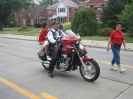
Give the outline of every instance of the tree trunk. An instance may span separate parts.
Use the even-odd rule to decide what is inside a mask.
[[[3,31],[3,25],[0,25],[0,31]]]

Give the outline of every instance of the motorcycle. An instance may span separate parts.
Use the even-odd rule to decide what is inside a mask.
[[[80,72],[80,73],[83,78],[87,81],[92,82],[99,78],[100,73],[100,69],[98,64],[92,57],[88,56],[87,57],[87,53],[86,49],[82,43],[81,39],[79,35],[80,34],[76,34],[71,30],[66,30],[65,34],[62,30],[61,33],[62,34],[61,38],[58,38],[58,39],[60,42],[56,44],[57,48],[56,51],[59,52],[59,59],[56,63],[55,68],[62,72],[67,72],[67,73],[71,71],[77,70],[78,67]],[[43,67],[47,70],[48,70],[50,61],[47,61],[46,55],[44,50],[40,50],[38,53],[38,55]]]

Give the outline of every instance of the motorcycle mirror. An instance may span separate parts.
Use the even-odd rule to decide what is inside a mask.
[[[79,33],[77,33],[77,36],[80,40],[80,36]]]

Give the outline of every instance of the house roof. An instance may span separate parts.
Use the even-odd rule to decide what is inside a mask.
[[[26,11],[30,12],[31,12],[31,13],[35,19],[38,19],[38,16],[40,18],[39,14],[40,15],[41,12],[45,9],[46,9],[46,6],[37,6],[35,7],[31,7]],[[41,16],[44,20],[45,16]]]
[[[83,5],[89,2],[91,0],[86,0],[82,2],[81,1],[80,5]]]
[[[71,0],[61,0],[61,1],[51,6],[47,7],[47,9],[53,9],[57,8],[57,6],[61,3],[65,4],[67,7],[78,8],[78,5],[74,2]]]
[[[96,7],[100,7],[103,6],[103,3],[98,3],[94,6]]]

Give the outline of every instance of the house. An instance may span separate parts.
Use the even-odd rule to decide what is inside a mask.
[[[12,22],[16,25],[20,26],[21,25],[33,25],[37,23],[38,24],[39,24],[47,20],[49,20],[49,22],[53,21],[54,20],[58,20],[59,23],[71,22],[74,18],[74,15],[76,11],[82,8],[86,7],[90,9],[93,9],[96,13],[96,17],[98,21],[100,21],[101,13],[103,6],[105,6],[105,5],[108,0],[86,0],[82,2],[78,5],[74,2],[71,0],[58,0],[60,1],[52,5],[47,7],[48,6],[42,5],[44,6],[37,6],[34,4],[31,5],[27,10],[23,9],[17,13],[15,13],[11,19],[12,19],[11,23]]]
[[[47,20],[47,9],[46,11],[47,6],[43,5],[44,6],[35,6],[35,4],[32,4],[30,8],[27,9],[27,13],[30,20],[30,23],[28,24],[33,25],[36,23],[39,24]]]
[[[10,24],[13,24],[17,26],[24,25],[28,25],[29,21],[27,14],[27,11],[24,9],[22,9],[22,10],[12,15],[11,19],[10,20]]]
[[[27,10],[23,9],[17,13],[15,13],[12,17],[10,22],[15,24],[16,26],[27,25],[34,25],[35,23],[39,24],[42,23],[42,22],[47,20],[47,13],[46,6],[37,6],[34,4],[32,4]]]
[[[48,20],[50,20],[51,21],[56,19],[56,21],[57,19],[59,23],[71,22],[72,21],[74,17],[74,13],[77,11],[78,7],[78,5],[74,2],[71,0],[59,0],[59,2],[55,4],[48,7],[47,6]]]
[[[94,10],[95,11],[97,20],[99,21],[101,17],[101,13],[102,9],[105,5],[108,0],[86,0],[82,2],[78,5],[78,9],[80,9],[84,7],[90,8]]]

